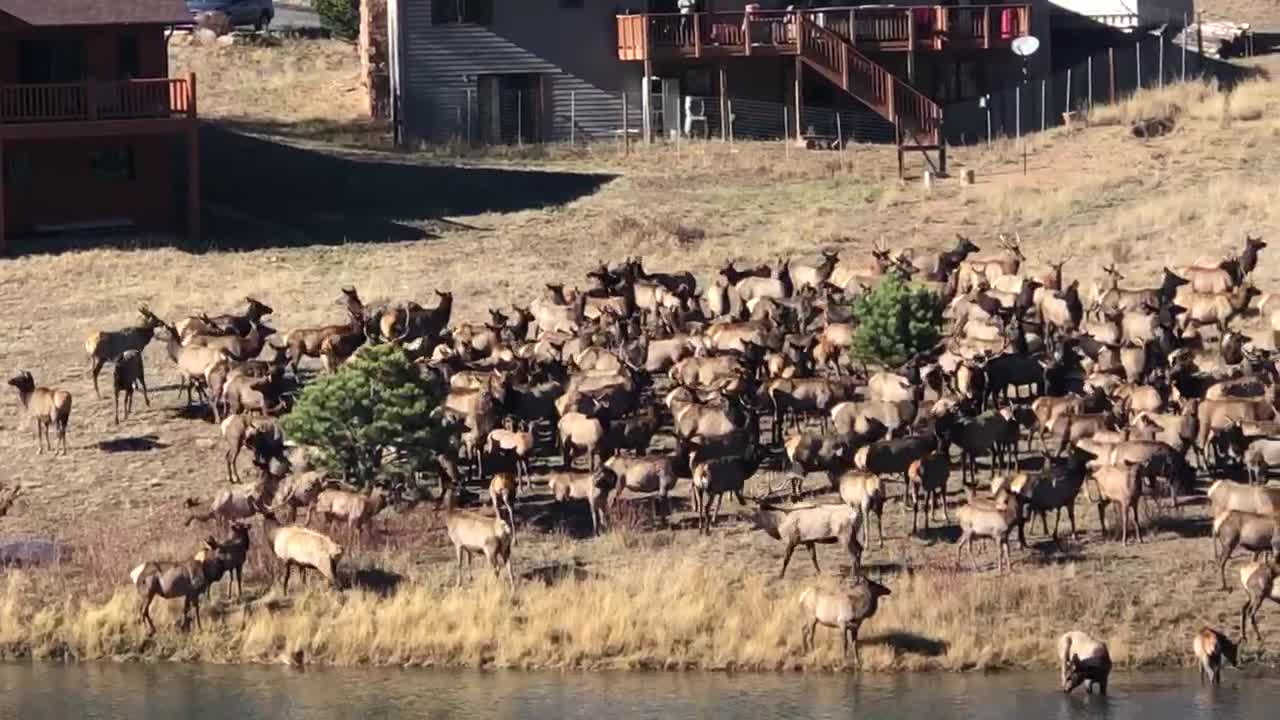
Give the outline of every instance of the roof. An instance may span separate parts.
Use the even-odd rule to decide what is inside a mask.
[[[0,0],[0,13],[6,14],[28,25],[39,26],[103,25],[122,24],[163,24],[189,22],[191,17],[182,0]]]

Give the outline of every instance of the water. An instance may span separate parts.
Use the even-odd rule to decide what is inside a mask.
[[[1025,719],[1188,720],[1216,717],[1270,718],[1280,697],[1280,679],[1248,678],[1227,671],[1222,688],[1201,688],[1195,673],[1115,673],[1109,698],[1057,692],[1055,673],[979,675],[922,674],[854,677],[845,675],[665,673],[541,673],[359,669],[292,671],[279,666],[138,665],[108,663],[77,665],[0,665],[0,718],[51,719],[181,718],[185,720],[275,718],[303,720],[376,720],[405,718],[579,720],[718,718],[731,719],[819,718],[873,720]]]

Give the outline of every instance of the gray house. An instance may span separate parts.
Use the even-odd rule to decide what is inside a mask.
[[[1016,39],[1035,33],[1043,40],[1037,64],[1049,61],[1046,3],[992,4],[821,6],[801,0],[698,0],[695,13],[679,14],[676,0],[389,0],[388,16],[396,125],[400,139],[492,143],[615,138],[624,125],[623,94],[627,97],[626,125],[632,133],[671,132],[683,126],[676,118],[696,108],[701,130],[712,136],[725,131],[729,100],[758,100],[788,108],[790,129],[807,128],[804,107],[851,106],[875,118],[902,149],[942,150],[945,136],[943,106],[978,97],[1022,73],[1010,49]],[[687,96],[698,96],[698,105],[688,104]],[[775,113],[781,131],[783,113]]]
[[[643,67],[619,60],[616,41],[616,13],[646,7],[643,0],[389,0],[389,21],[393,61],[393,96],[398,105],[398,123],[404,138],[443,141],[454,139],[488,143],[568,140],[572,121],[577,123],[577,138],[613,131],[621,124],[621,93],[631,90],[636,106],[631,120],[640,123],[639,94]]]

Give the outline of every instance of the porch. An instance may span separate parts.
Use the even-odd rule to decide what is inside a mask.
[[[1016,38],[1031,34],[1030,4],[971,6],[910,6],[837,7],[796,11],[708,12],[685,14],[642,14],[617,16],[618,58],[625,61],[764,55],[798,55],[800,50],[796,29],[800,20],[831,32],[865,52],[939,52],[951,50],[977,50],[1008,49]]]

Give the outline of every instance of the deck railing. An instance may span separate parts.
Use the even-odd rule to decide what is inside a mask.
[[[859,49],[877,51],[938,51],[950,49],[976,49],[1007,48],[1015,38],[1030,34],[1030,4],[974,6],[916,6],[838,7],[800,11],[714,12],[685,14],[618,15],[619,59],[640,61],[648,57],[702,57],[706,55],[746,55],[769,52],[785,54],[797,52],[796,15],[853,43]]]
[[[0,124],[34,123],[101,120],[156,119],[193,116],[195,112],[194,89],[188,78],[161,78],[107,82],[87,82],[63,84],[32,84],[0,86]]]

